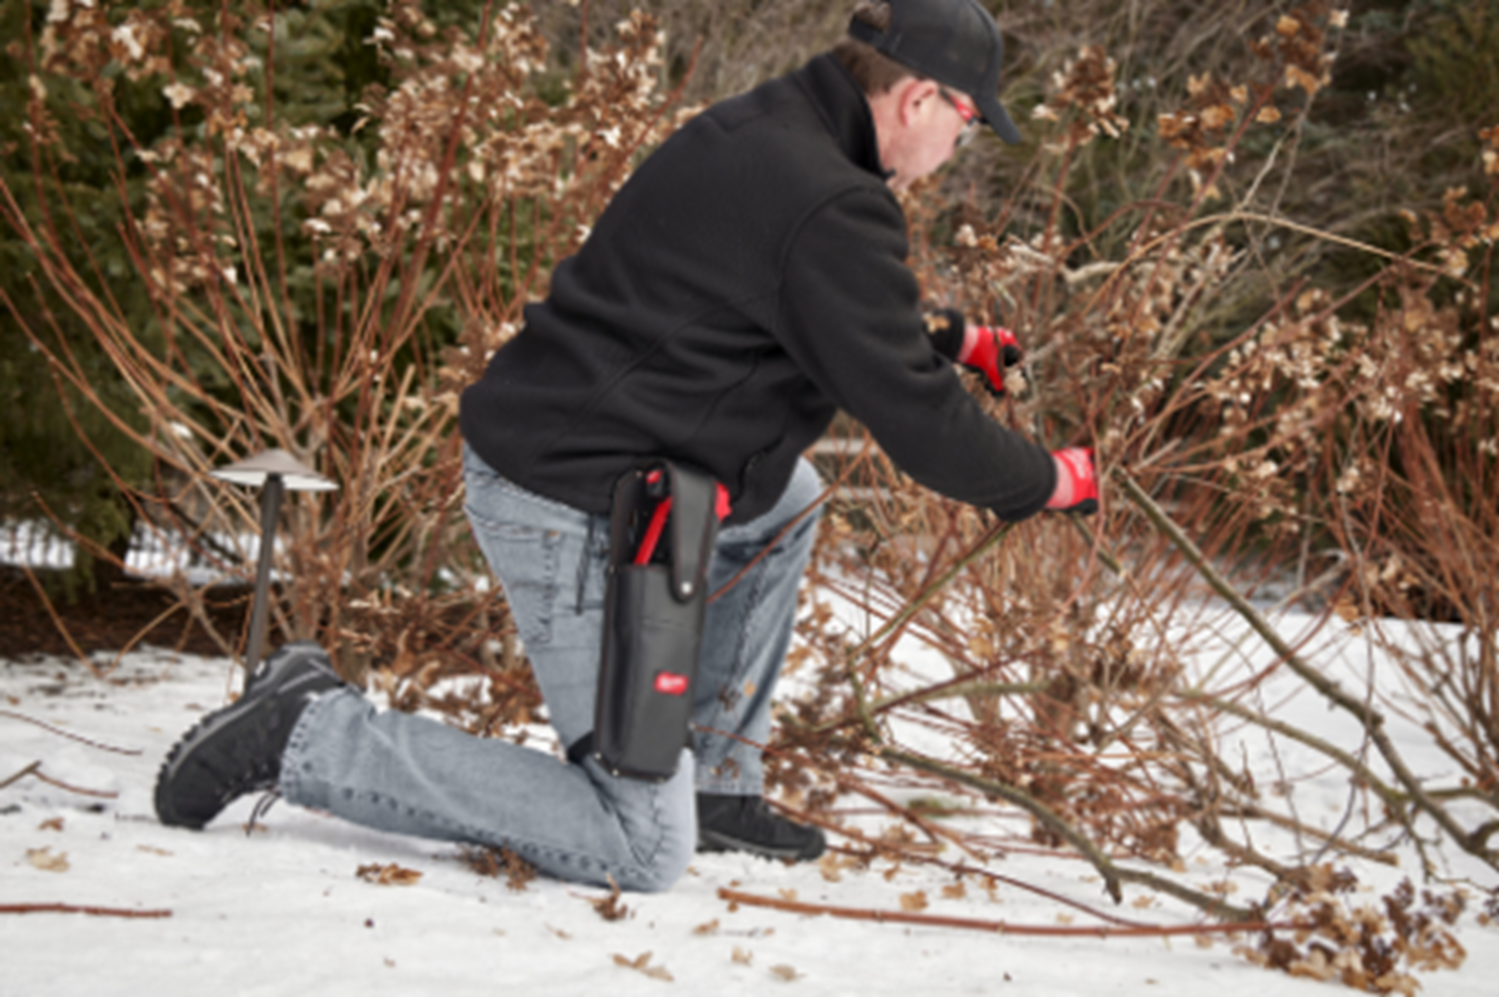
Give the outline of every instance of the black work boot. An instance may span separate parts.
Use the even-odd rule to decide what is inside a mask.
[[[740,851],[768,858],[792,861],[809,861],[818,858],[825,849],[825,836],[819,828],[795,823],[775,814],[761,796],[725,795],[698,793],[697,798],[698,820],[698,850],[705,852]]]
[[[155,809],[162,824],[200,829],[234,800],[247,793],[275,788],[279,780],[282,755],[292,731],[304,708],[317,694],[342,685],[325,652],[313,642],[301,641],[281,647],[257,666],[237,702],[208,714],[184,735],[169,752],[160,771],[155,790]]]

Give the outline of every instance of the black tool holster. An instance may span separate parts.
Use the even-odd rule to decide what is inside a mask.
[[[627,474],[617,482],[612,513],[610,567],[591,753],[613,774],[652,781],[666,780],[676,772],[682,748],[690,743],[688,733],[707,598],[707,573],[719,524],[716,482],[708,475],[689,467],[665,462]]]

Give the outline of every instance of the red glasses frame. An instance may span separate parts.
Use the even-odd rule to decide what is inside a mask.
[[[964,122],[963,127],[955,141],[956,146],[962,147],[972,141],[984,119],[978,110],[957,99],[944,88],[939,87],[938,94],[957,112]]]

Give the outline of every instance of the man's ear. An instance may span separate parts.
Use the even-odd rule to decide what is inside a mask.
[[[937,99],[938,85],[932,80],[907,77],[895,85],[897,111],[900,122],[904,126],[909,127],[919,122],[919,115],[930,112],[929,104]]]

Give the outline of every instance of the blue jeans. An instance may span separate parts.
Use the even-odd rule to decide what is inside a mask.
[[[672,779],[657,784],[610,776],[591,757],[576,765],[509,742],[476,738],[428,718],[378,709],[352,688],[330,692],[313,701],[298,721],[283,757],[281,791],[288,801],[378,829],[437,839],[508,847],[542,871],[560,878],[603,885],[610,877],[625,890],[666,890],[684,871],[696,848],[695,791],[757,795],[763,786],[759,745],[769,735],[771,695],[793,631],[797,590],[812,547],[817,515],[802,518],[763,558],[745,570],[794,518],[816,502],[822,488],[811,466],[802,461],[775,509],[749,523],[720,530],[710,571],[710,592],[721,593],[708,607],[696,689],[694,746]],[[592,730],[608,556],[608,521],[520,489],[465,448],[466,510],[477,541],[504,588],[555,730],[566,747]]]

